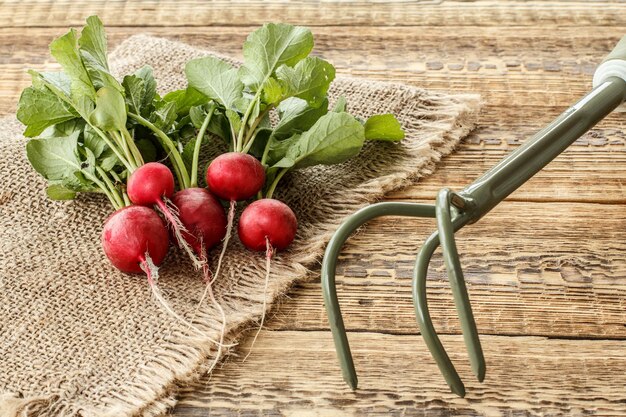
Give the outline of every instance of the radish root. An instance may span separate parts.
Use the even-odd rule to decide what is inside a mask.
[[[245,362],[252,352],[253,347],[263,327],[266,313],[267,299],[267,293],[269,281],[270,274],[271,260],[273,256],[274,251],[272,246],[267,237],[266,238],[266,267],[265,282],[263,296],[263,303],[261,320],[260,325],[253,339],[249,350],[242,362]]]
[[[208,285],[212,284],[218,278],[224,256],[232,233],[233,223],[234,223],[235,209],[236,202],[231,199],[227,219],[227,227],[226,234],[223,240],[223,245],[218,261],[214,277],[209,281]]]
[[[185,251],[194,264],[195,269],[199,269],[203,267],[203,263],[196,255],[191,247],[185,239],[182,233],[189,233],[178,217],[178,209],[165,195],[162,199],[157,201],[157,206],[159,210],[165,217],[175,236],[178,246]]]
[[[204,279],[207,284],[203,296],[198,305],[198,309],[199,308],[207,293],[211,301],[219,311],[221,318],[221,327],[219,341],[217,350],[215,358],[206,373],[211,373],[216,366],[221,356],[224,339],[226,331],[226,316],[224,311],[221,305],[217,300],[214,295],[211,282],[211,274],[206,261],[203,267],[203,271]]]
[[[204,332],[185,319],[173,310],[162,294],[157,284],[159,276],[158,273],[158,268],[152,261],[147,251],[140,264],[142,269],[145,273],[153,295],[157,302],[163,307],[166,312],[176,319],[188,326],[199,334],[206,334]],[[208,338],[210,342],[218,344],[221,348],[221,342]]]

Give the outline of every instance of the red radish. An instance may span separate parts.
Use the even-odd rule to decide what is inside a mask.
[[[173,196],[175,187],[173,174],[169,168],[163,164],[155,162],[151,162],[141,166],[130,175],[127,184],[127,191],[130,201],[134,204],[145,206],[151,206],[156,205],[161,213],[164,215],[176,238],[176,242],[184,249],[197,267],[200,267],[200,263],[182,235],[186,231],[177,214],[177,210],[176,206],[172,205],[169,199]]]
[[[254,157],[250,155],[237,152],[231,152],[220,155],[212,161],[207,170],[206,179],[210,191],[220,198],[229,201],[241,201],[249,199],[258,193],[264,185],[265,179],[265,171],[261,163]]]
[[[267,250],[267,240],[273,249],[282,250],[288,247],[294,239],[297,229],[297,220],[293,211],[285,204],[280,201],[273,199],[262,199],[254,202],[247,207],[242,213],[239,221],[238,232],[241,241],[248,249],[256,251],[262,251]]]
[[[178,209],[178,217],[187,230],[182,233],[183,237],[199,257],[205,257],[205,252],[217,245],[226,235],[227,218],[224,209],[217,199],[207,190],[203,188],[188,188],[178,192],[173,196],[172,201]]]
[[[157,285],[158,275],[158,267],[166,257],[169,247],[169,235],[166,227],[160,216],[152,209],[142,206],[128,206],[114,212],[106,221],[102,232],[101,241],[105,254],[114,266],[123,272],[132,273],[145,273],[154,296],[167,312],[199,333],[203,333],[200,329],[196,328],[173,310],[161,293]],[[221,347],[223,343],[208,339]]]
[[[238,234],[242,243],[250,250],[266,252],[266,271],[264,292],[266,296],[269,281],[271,262],[275,249],[282,250],[286,248],[293,242],[297,229],[297,220],[293,211],[283,202],[273,199],[266,198],[253,202],[244,210],[239,219]],[[251,344],[250,350],[244,359],[244,362],[250,354],[253,346],[263,326],[265,313],[263,313],[259,327]],[[263,305],[263,311],[265,312],[267,300],[264,296]]]
[[[222,320],[222,325],[219,342],[217,342],[218,350],[209,371],[215,367],[220,357],[226,328],[226,316],[222,307],[215,297],[212,288],[211,277],[207,260],[207,252],[216,245],[225,237],[227,229],[227,220],[224,209],[220,203],[207,189],[194,187],[185,189],[174,194],[172,201],[178,209],[179,219],[186,228],[182,235],[190,247],[191,246],[202,262],[203,273],[206,284],[205,291],[198,304],[196,312],[203,302],[207,294],[220,313]]]
[[[207,170],[206,175],[206,180],[210,191],[218,197],[230,202],[227,220],[227,229],[223,244],[221,253],[219,257],[213,281],[218,278],[223,258],[231,235],[235,212],[235,202],[249,199],[259,192],[265,183],[265,170],[263,166],[257,159],[250,155],[238,152],[231,152],[220,155],[212,161]]]
[[[155,272],[150,266],[150,262],[156,267],[163,262],[169,247],[169,238],[167,230],[162,220],[157,213],[147,207],[137,206],[130,206],[121,209],[113,213],[106,221],[103,230],[101,239],[105,254],[114,266],[123,272],[132,273],[140,273],[145,272],[148,276],[149,281],[152,281],[151,274]]]

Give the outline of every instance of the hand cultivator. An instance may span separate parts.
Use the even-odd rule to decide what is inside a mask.
[[[358,211],[347,219],[338,229],[327,247],[322,267],[322,285],[325,303],[338,356],[345,381],[355,390],[357,386],[357,377],[337,297],[335,281],[335,265],[342,246],[352,232],[373,218],[384,216],[428,217],[436,219],[437,229],[425,242],[417,256],[413,279],[413,299],[417,322],[421,333],[442,374],[453,392],[462,397],[465,395],[465,387],[441,342],[434,327],[429,313],[426,290],[426,281],[430,260],[437,247],[441,246],[444,260],[472,369],[478,380],[482,382],[485,376],[486,365],[455,242],[454,233],[463,227],[478,221],[504,199],[527,181],[592,127],[623,103],[626,98],[626,37],[624,37],[596,70],[593,80],[593,90],[478,179],[461,191],[455,192],[445,188],[438,193],[435,205],[411,203],[386,202],[370,205]]]

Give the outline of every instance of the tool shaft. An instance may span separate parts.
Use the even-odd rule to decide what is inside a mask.
[[[475,221],[483,216],[514,191],[526,182],[586,132],[622,103],[626,98],[626,81],[616,77],[611,77],[601,84],[572,106],[565,111],[552,122],[466,188],[459,194],[474,201],[475,205],[472,214]]]

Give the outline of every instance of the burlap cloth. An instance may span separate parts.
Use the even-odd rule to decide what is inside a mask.
[[[175,403],[176,386],[201,375],[217,352],[207,339],[191,338],[190,331],[162,310],[152,299],[145,278],[121,274],[108,263],[100,247],[101,226],[112,207],[100,196],[83,196],[71,202],[56,202],[46,199],[43,181],[30,167],[25,157],[22,127],[12,118],[4,119],[0,135],[0,416],[154,416],[162,413]],[[293,208],[299,219],[298,237],[288,252],[278,254],[273,262],[268,300],[283,294],[295,281],[310,276],[308,268],[316,270],[327,241],[343,218],[357,209],[382,197],[386,192],[407,185],[432,172],[437,161],[446,154],[473,128],[479,103],[475,95],[453,95],[405,86],[344,77],[336,80],[330,92],[331,104],[338,95],[345,95],[351,112],[360,116],[389,112],[396,114],[408,136],[401,144],[371,143],[355,159],[338,166],[313,168],[290,176],[277,196]],[[264,256],[243,250],[236,237],[231,242],[222,275],[215,289],[226,311],[230,341],[236,339],[244,324],[261,317],[264,292]],[[153,66],[161,91],[184,87],[184,62],[209,53],[180,43],[141,35],[125,40],[110,57],[115,73],[128,73],[146,64]],[[160,287],[177,312],[190,318],[204,287],[201,277],[180,254],[173,250],[161,270]],[[220,319],[215,309],[205,304],[195,322],[211,337],[218,338]]]

